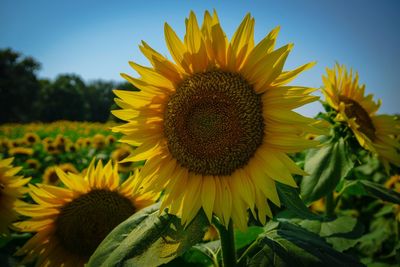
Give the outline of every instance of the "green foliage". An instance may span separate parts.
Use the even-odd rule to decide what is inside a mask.
[[[242,265],[249,266],[333,266],[364,266],[354,258],[337,251],[324,241],[322,237],[303,228],[290,223],[289,222],[272,222],[267,225],[264,233],[259,236],[257,243],[248,254],[241,261]]]
[[[318,148],[309,150],[306,156],[305,171],[311,175],[303,177],[301,184],[301,194],[304,200],[309,203],[319,199],[335,189],[340,180],[346,177],[354,165],[348,154],[347,148],[342,138],[341,137],[338,141],[325,143],[323,146]]]
[[[164,213],[159,216],[159,204],[155,204],[136,213],[118,226],[107,236],[89,260],[88,266],[120,266],[124,265],[135,266],[156,266],[168,262],[182,254],[195,244],[200,242],[208,225],[205,215],[201,213],[185,228],[181,225],[180,219],[175,216]]]
[[[297,216],[300,218],[311,219],[319,219],[319,216],[311,212],[307,207],[299,196],[298,190],[297,189],[287,185],[282,184],[277,182],[278,183],[276,183],[279,196],[280,199],[285,206],[292,212]]]
[[[61,74],[53,81],[45,79],[39,80],[36,73],[40,69],[40,64],[34,59],[30,57],[24,57],[19,53],[15,52],[10,49],[2,49],[0,53],[0,123],[9,122],[24,122],[39,121],[50,122],[58,120],[89,121],[93,121],[104,122],[110,119],[116,119],[110,115],[110,110],[114,104],[114,95],[111,91],[116,88],[123,90],[138,90],[126,82],[120,83],[98,80],[86,83],[77,75],[73,74]]]
[[[18,121],[25,122],[36,119],[36,108],[33,104],[38,94],[40,88],[40,84],[36,76],[36,73],[40,66],[37,61],[30,57],[22,57],[21,54],[10,49],[4,49],[0,51],[0,123]]]
[[[356,180],[354,181],[347,181],[342,189],[344,194],[345,193],[350,195],[354,194],[355,195],[370,196],[382,200],[397,204],[400,204],[400,193],[390,189],[386,188],[379,184],[366,180]]]

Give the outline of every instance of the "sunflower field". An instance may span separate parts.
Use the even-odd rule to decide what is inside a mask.
[[[292,84],[293,79],[315,65],[314,61],[290,70],[284,70],[284,64],[294,44],[275,47],[280,28],[275,28],[258,43],[254,42],[254,18],[247,14],[230,40],[225,35],[216,12],[205,11],[201,26],[193,11],[185,21],[186,33],[182,40],[166,22],[165,37],[172,60],[160,54],[143,41],[139,48],[152,66],[146,67],[133,62],[128,63],[140,76],[121,75],[132,85],[131,90],[114,90],[116,107],[110,112],[121,121],[102,123],[56,121],[51,123],[1,124],[0,130],[0,266],[305,266],[368,266],[375,267],[398,266],[400,261],[400,120],[398,116],[377,113],[381,105],[359,80],[358,73],[338,63],[321,77],[321,89]],[[325,110],[312,119],[299,114],[295,109],[318,100]],[[323,97],[314,96],[319,90]]]

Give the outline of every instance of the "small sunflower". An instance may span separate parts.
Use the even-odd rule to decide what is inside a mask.
[[[165,37],[167,46],[175,62],[169,60],[142,41],[140,48],[153,67],[146,67],[130,62],[131,67],[142,77],[136,78],[122,74],[125,79],[142,91],[138,92],[115,90],[116,102],[122,109],[113,111],[113,115],[128,122],[112,129],[125,135],[120,141],[138,147],[127,160],[134,161],[147,160],[143,168],[143,175],[148,189],[157,192],[165,189],[162,207],[170,207],[169,212],[180,216],[184,224],[188,224],[202,207],[210,221],[214,212],[227,227],[231,219],[238,228],[247,228],[247,208],[265,224],[267,215],[272,216],[267,199],[279,206],[280,202],[276,189],[275,181],[297,187],[291,174],[305,174],[286,154],[316,146],[318,141],[304,139],[306,133],[319,131],[311,125],[316,121],[302,116],[292,110],[319,98],[309,94],[315,89],[286,85],[302,72],[315,64],[311,62],[291,71],[282,71],[285,61],[293,46],[289,44],[274,50],[279,27],[275,29],[256,45],[254,41],[254,20],[248,13],[229,42],[222,29],[216,13],[205,12],[203,24],[200,28],[195,15],[192,11],[186,22],[186,34],[182,42],[169,25],[165,23]]]
[[[26,163],[28,167],[28,168],[32,169],[37,170],[39,169],[41,165],[39,161],[35,159],[28,159],[27,161],[26,159]]]
[[[399,193],[400,193],[400,175],[392,175],[385,183],[385,187],[393,190]],[[396,219],[400,222],[400,205],[396,204],[393,206]]]
[[[327,68],[327,76],[323,76],[323,80],[324,86],[323,90],[327,103],[338,112],[337,120],[342,121],[351,129],[360,145],[364,148],[380,156],[387,170],[389,167],[389,162],[400,167],[400,143],[393,136],[400,134],[400,121],[394,116],[376,114],[380,106],[381,102],[373,102],[373,94],[365,95],[365,85],[359,85],[359,77],[357,71],[355,74],[351,69],[349,73],[345,66],[337,64],[333,69]]]
[[[109,135],[106,137],[106,141],[107,145],[111,145],[115,143],[116,141],[116,140],[115,136],[111,135]]]
[[[132,162],[120,162],[122,161],[130,156],[130,155],[133,151],[129,146],[123,145],[125,146],[121,146],[114,150],[111,155],[112,160],[116,163],[119,163],[119,170],[122,172],[128,172],[132,170]]]
[[[118,175],[118,168],[109,162],[104,167],[100,161],[95,168],[93,161],[85,176],[70,173],[66,174],[58,168],[56,172],[67,188],[61,188],[43,184],[30,185],[30,195],[37,204],[20,203],[16,209],[21,215],[32,217],[31,219],[14,223],[15,228],[23,232],[37,232],[15,255],[25,255],[23,263],[37,259],[36,266],[74,266],[83,266],[108,233],[123,221],[139,210],[153,203],[159,195],[150,193],[142,193],[138,172],[121,184]]]
[[[24,136],[24,140],[30,145],[36,144],[36,143],[40,142],[41,139],[40,138],[36,133],[26,133]]]
[[[35,151],[31,148],[21,147],[15,147],[9,150],[9,154],[13,156],[16,155],[14,156],[20,155],[25,156],[29,156],[33,154],[34,152]]]
[[[43,176],[43,183],[49,185],[54,185],[56,186],[61,184],[62,183],[56,171],[57,168],[60,168],[63,172],[68,173],[70,172],[76,174],[78,173],[78,171],[75,167],[75,166],[70,163],[65,163],[58,166],[51,166],[46,168],[44,173]]]
[[[75,143],[71,142],[68,142],[66,145],[66,151],[72,153],[73,153],[77,152],[78,148],[78,147]]]
[[[10,223],[14,221],[18,218],[18,214],[14,211],[15,205],[17,200],[23,196],[27,191],[27,187],[23,187],[30,181],[30,178],[24,178],[21,176],[16,176],[16,174],[23,168],[19,167],[14,167],[11,165],[13,158],[6,159],[0,160],[0,235],[8,234],[8,227]]]
[[[101,149],[105,147],[106,143],[106,139],[104,135],[100,134],[96,134],[95,136],[94,134],[92,141],[93,139],[92,143],[93,147],[95,147],[97,149]]]

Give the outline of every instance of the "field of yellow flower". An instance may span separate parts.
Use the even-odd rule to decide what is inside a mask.
[[[323,106],[325,110],[312,119],[297,113],[295,109],[319,99],[311,94],[318,89],[288,84],[298,75],[313,66],[313,62],[302,65],[293,70],[283,71],[285,61],[293,46],[289,44],[274,50],[279,28],[274,28],[259,44],[254,43],[254,18],[247,14],[229,42],[215,13],[205,12],[201,28],[193,11],[185,21],[186,33],[183,43],[170,26],[165,23],[165,39],[174,61],[170,61],[143,42],[140,48],[153,67],[146,67],[129,62],[141,77],[122,76],[134,86],[135,90],[114,90],[118,107],[111,113],[123,123],[84,123],[61,121],[52,123],[6,124],[0,126],[0,263],[45,266],[258,266],[393,266],[400,261],[400,171],[400,121],[398,116],[377,114],[381,103],[365,93],[365,85],[359,84],[358,73],[337,64],[322,77]]]

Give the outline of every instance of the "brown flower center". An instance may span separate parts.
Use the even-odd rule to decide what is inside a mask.
[[[119,224],[132,215],[136,211],[130,200],[116,192],[100,189],[96,189],[79,197],[68,203],[63,207],[55,222],[56,227],[55,234],[61,245],[65,249],[74,254],[86,257],[91,256],[97,247],[108,234],[113,229]]]
[[[264,122],[262,114],[262,104],[260,95],[256,94],[251,85],[239,74],[219,71],[210,71],[205,73],[198,73],[184,80],[177,89],[175,94],[170,97],[165,113],[164,122],[164,134],[167,140],[169,150],[173,157],[184,167],[195,173],[203,175],[230,175],[237,169],[245,165],[253,155],[262,142],[264,134]]]
[[[340,96],[339,99],[340,102],[344,102],[345,106],[345,113],[347,117],[356,119],[356,122],[359,126],[358,130],[364,134],[372,141],[376,138],[375,132],[376,130],[370,117],[368,113],[360,104],[353,100],[345,96]]]

